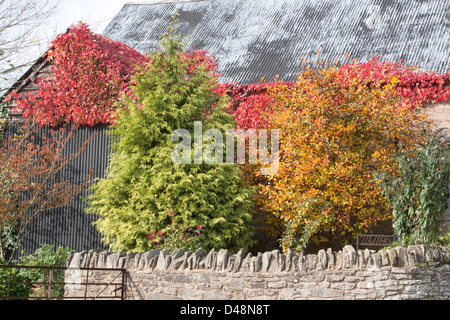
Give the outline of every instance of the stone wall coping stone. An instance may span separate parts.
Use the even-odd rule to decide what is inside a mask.
[[[295,253],[290,250],[285,254],[277,250],[262,253],[258,252],[256,256],[241,249],[236,254],[224,249],[207,251],[201,248],[194,252],[183,249],[177,249],[172,252],[164,249],[155,249],[142,253],[111,252],[98,250],[83,251],[71,254],[67,261],[67,266],[83,268],[122,268],[138,270],[207,270],[230,273],[302,273],[319,270],[345,270],[392,267],[404,268],[418,266],[426,264],[450,264],[450,252],[448,248],[435,246],[427,247],[423,246],[391,247],[376,251],[366,249],[356,251],[352,246],[348,245],[339,251],[334,253],[331,249],[322,249],[316,254]]]

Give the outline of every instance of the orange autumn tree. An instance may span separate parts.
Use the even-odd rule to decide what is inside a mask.
[[[411,106],[395,92],[398,80],[395,76],[378,81],[373,79],[368,80],[356,71],[351,74],[344,74],[337,68],[324,64],[313,69],[304,65],[296,82],[289,86],[282,84],[272,87],[268,92],[274,101],[267,115],[270,129],[280,129],[280,165],[277,173],[269,177],[260,190],[260,204],[269,212],[273,213],[283,223],[284,233],[280,240],[283,250],[303,251],[310,241],[320,242],[319,234],[325,234],[338,248],[348,242],[357,234],[365,232],[378,222],[390,218],[390,213],[385,199],[375,182],[374,173],[380,170],[395,170],[391,159],[401,144],[408,146],[415,140],[423,119],[421,113],[411,111]]]

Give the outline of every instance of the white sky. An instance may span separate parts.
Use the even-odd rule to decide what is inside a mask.
[[[97,33],[101,33],[115,15],[118,13],[125,3],[134,2],[142,3],[149,2],[147,3],[162,2],[173,2],[177,0],[80,0],[75,1],[71,0],[59,0],[60,4],[60,9],[54,21],[57,26],[57,33],[65,32],[68,27],[73,23],[80,21],[84,22],[91,26],[91,30]],[[177,1],[188,1],[186,0],[179,0]]]
[[[60,3],[58,10],[55,14],[54,17],[49,19],[47,25],[42,25],[41,35],[45,39],[41,46],[38,56],[44,52],[57,35],[64,32],[73,24],[81,21],[89,25],[90,29],[96,33],[102,33],[109,23],[117,14],[121,9],[125,3],[134,2],[163,2],[169,0],[149,0],[145,1],[139,0],[78,0],[51,0]]]
[[[91,28],[91,30],[97,33],[101,33],[115,15],[118,13],[125,3],[133,1],[131,0],[75,0],[77,1],[69,0],[60,0],[60,7],[54,20],[51,22],[53,31],[57,34],[65,32],[70,25],[79,21],[87,23]]]
[[[71,24],[80,21],[87,23],[91,28],[91,30],[97,33],[101,33],[111,20],[118,13],[125,3],[134,2],[142,3],[169,2],[173,2],[177,0],[80,0],[75,1],[71,0],[59,0],[60,5],[60,9],[53,22],[57,33],[58,34],[66,31]],[[179,0],[177,1],[188,1],[186,0]]]

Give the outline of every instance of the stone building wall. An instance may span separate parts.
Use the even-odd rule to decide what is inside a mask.
[[[93,251],[77,253],[69,257],[65,280],[74,279],[74,271],[84,275],[88,272],[90,281],[107,283],[117,281],[117,273],[103,271],[75,271],[79,268],[125,268],[127,272],[126,281],[126,299],[133,300],[273,300],[349,299],[353,300],[368,299],[384,300],[389,299],[450,299],[450,251],[436,247],[428,248],[422,246],[398,247],[377,251],[361,250],[357,251],[351,246],[347,246],[340,251],[321,250],[316,254],[301,255],[290,252],[283,254],[277,250],[253,255],[242,250],[235,254],[231,254],[226,250],[212,250],[208,252],[202,249],[192,252],[177,250],[171,253],[165,250],[153,250],[149,252],[136,254],[114,253],[102,251]],[[74,297],[95,296],[101,291],[105,294],[112,294],[113,287],[108,288],[88,287],[67,284],[66,289],[66,296]],[[78,279],[78,283],[84,283],[84,279]]]

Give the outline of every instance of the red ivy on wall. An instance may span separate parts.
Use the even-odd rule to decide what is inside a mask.
[[[116,107],[115,103],[122,94],[128,92],[130,79],[137,66],[143,66],[149,61],[148,57],[123,44],[93,33],[86,24],[80,23],[73,26],[65,33],[59,35],[53,42],[47,54],[47,59],[53,62],[53,78],[38,79],[39,89],[35,92],[23,96],[16,92],[12,92],[12,97],[17,98],[17,109],[23,109],[23,117],[35,116],[39,124],[55,126],[59,124],[71,122],[76,124],[93,126],[100,123],[111,123],[113,111]]]
[[[273,89],[275,82],[271,82],[269,83],[254,83],[256,84],[238,86],[234,87],[234,92],[233,99],[235,107],[233,111],[237,127],[245,129],[260,129],[267,128],[268,122],[266,117],[261,115],[268,113],[272,98],[267,93],[267,91]]]
[[[35,116],[39,124],[55,126],[70,122],[81,125],[109,124],[113,122],[117,102],[123,94],[131,94],[131,79],[137,67],[143,67],[150,61],[150,57],[142,54],[128,46],[92,32],[86,24],[80,22],[55,39],[47,55],[47,59],[53,62],[53,76],[37,80],[39,87],[37,91],[24,95],[14,91],[7,99],[16,98],[17,108],[23,110],[23,117]],[[419,104],[431,102],[447,102],[450,96],[450,73],[442,74],[431,72],[422,72],[414,68],[405,66],[400,62],[380,62],[379,57],[375,57],[364,64],[355,62],[340,66],[338,74],[341,82],[345,85],[355,85],[361,78],[388,83],[393,76],[398,79],[397,92],[413,107]],[[277,87],[275,82],[246,85],[235,83],[220,84],[215,91],[220,94],[228,94],[231,98],[229,111],[234,114],[237,127],[245,129],[267,127],[267,118],[260,115],[267,112],[271,102],[267,91]],[[219,76],[216,60],[204,51],[198,50],[188,52],[180,58],[188,61],[193,57],[197,64],[188,66],[194,68],[201,64],[205,64],[208,70]],[[285,81],[283,84],[288,86],[293,84]]]
[[[450,96],[450,73],[441,74],[436,72],[419,70],[419,68],[411,66],[407,66],[402,62],[379,61],[381,57],[377,56],[364,63],[355,61],[351,63],[340,66],[337,74],[340,82],[345,86],[356,85],[360,82],[367,83],[366,80],[380,83],[387,83],[391,82],[394,76],[398,82],[396,86],[398,95],[403,98],[405,102],[411,106],[411,109],[429,103],[449,102]],[[276,90],[280,86],[275,86],[275,82],[268,83],[258,83],[247,86],[243,86],[226,84],[228,91],[234,102],[234,106],[232,110],[235,116],[237,126],[244,129],[256,128],[266,128],[267,119],[259,115],[266,115],[271,102],[271,98],[267,93],[268,90]],[[293,83],[285,82],[280,85],[291,86]]]
[[[397,93],[405,99],[412,107],[426,103],[437,102],[447,102],[450,97],[450,73],[441,74],[436,72],[428,71],[421,71],[418,67],[410,66],[406,66],[401,62],[379,61],[381,56],[377,56],[364,63],[353,63],[344,65],[339,68],[341,80],[343,84],[351,85],[353,79],[357,77],[377,81],[388,83],[392,77],[396,77],[398,81],[397,88]]]
[[[37,79],[39,87],[36,92],[24,94],[14,91],[6,100],[17,99],[16,111],[23,110],[23,117],[34,116],[39,124],[54,126],[64,123],[93,126],[99,124],[113,124],[116,109],[122,95],[126,94],[133,98],[131,89],[132,77],[137,70],[146,66],[152,60],[149,56],[141,54],[134,49],[126,45],[101,36],[92,32],[86,24],[80,22],[72,27],[65,33],[59,35],[53,42],[51,48],[47,54],[47,59],[54,64],[52,71],[54,76]],[[217,77],[217,64],[214,58],[201,50],[192,50],[179,57],[188,64],[189,69],[195,68],[202,64]]]

